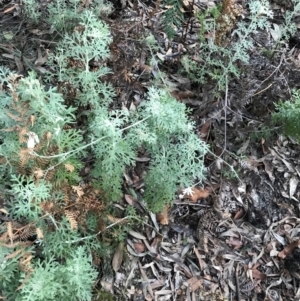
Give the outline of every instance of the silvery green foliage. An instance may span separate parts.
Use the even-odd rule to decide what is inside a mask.
[[[300,90],[292,90],[292,99],[284,101],[280,101],[276,106],[277,112],[273,113],[272,116],[274,122],[281,125],[285,134],[296,138],[299,142],[300,138],[300,121],[299,117],[300,111]]]
[[[2,76],[1,82],[6,85],[6,89],[0,90],[0,95],[1,99],[0,106],[0,113],[1,117],[0,124],[0,137],[5,143],[0,143],[0,156],[5,163],[1,165],[1,169],[5,169],[11,173],[16,173],[19,162],[20,154],[21,149],[25,149],[29,146],[25,143],[20,144],[17,130],[12,130],[18,128],[23,129],[28,128],[27,135],[30,131],[40,141],[45,140],[44,135],[48,132],[52,134],[49,145],[59,145],[61,153],[76,149],[82,145],[82,135],[79,130],[75,129],[65,130],[65,125],[74,123],[74,108],[70,106],[67,107],[61,94],[57,92],[56,88],[49,87],[47,91],[39,80],[34,72],[29,72],[28,76],[19,80],[14,73],[7,74],[2,72]],[[9,177],[5,177],[6,173],[3,170],[1,181],[10,181]],[[29,126],[28,122],[31,116],[35,116],[35,122]],[[53,165],[57,164],[60,158],[52,158]],[[30,166],[31,162],[28,160],[25,166]],[[43,155],[43,150],[40,150],[38,155]],[[24,207],[26,202],[20,199]]]
[[[284,24],[280,26],[281,33],[281,37],[286,40],[287,40],[296,33],[297,29],[296,24],[292,19],[298,15],[299,15],[300,9],[300,0],[292,0],[294,7],[292,11],[288,10],[286,10],[285,15],[285,19]]]
[[[22,2],[24,11],[27,17],[32,21],[36,23],[38,22],[41,15],[39,2],[35,0],[23,0]]]
[[[52,29],[66,32],[66,31],[74,28],[74,26],[78,20],[80,14],[79,12],[81,1],[79,0],[71,0],[67,1],[61,0],[52,0],[47,6],[47,22],[51,25]]]
[[[56,30],[60,32],[62,31],[65,32],[69,30],[73,30],[75,25],[78,21],[80,17],[81,12],[85,9],[84,4],[81,0],[71,0],[67,1],[61,0],[54,0],[46,4],[41,1],[31,0],[23,0],[22,3],[22,7],[25,14],[27,18],[35,23],[46,21],[47,23],[51,25],[51,30]],[[89,3],[87,10],[91,11],[97,16],[109,15],[113,11],[113,6],[111,2],[103,0],[96,0]]]
[[[34,72],[29,72],[29,75],[20,81],[18,85],[17,91],[22,102],[30,102],[30,109],[27,114],[36,114],[40,117],[36,119],[36,127],[41,129],[41,131],[45,131],[54,129],[55,133],[61,133],[62,128],[65,124],[72,123],[74,119],[74,115],[75,107],[66,107],[64,103],[65,101],[60,93],[58,93],[56,88],[51,87],[46,90],[39,80]]]
[[[123,173],[126,167],[134,164],[139,148],[145,148],[151,158],[149,170],[145,180],[145,199],[150,209],[156,212],[162,209],[164,205],[172,200],[178,185],[184,187],[192,185],[195,179],[202,180],[205,174],[204,157],[209,147],[193,133],[194,125],[187,116],[188,111],[184,104],[177,102],[167,91],[153,87],[149,91],[148,96],[136,112],[130,115],[127,111],[115,111],[108,113],[105,109],[98,113],[90,126],[93,134],[93,141],[104,137],[106,138],[93,146],[93,150],[97,159],[92,173],[95,178],[100,179],[102,188],[112,200],[117,200],[121,195]],[[128,130],[123,130],[127,124]]]
[[[33,272],[23,285],[15,300],[16,301],[39,301],[43,300],[48,301],[56,300],[75,301],[90,301],[92,298],[92,286],[98,274],[91,264],[92,260],[88,250],[82,246],[75,248],[74,247],[71,255],[66,259],[64,263],[59,263],[52,257],[34,262],[32,266]],[[24,274],[20,281],[25,280],[26,275]]]
[[[66,32],[66,31],[74,29],[74,25],[80,20],[80,16],[83,10],[85,9],[83,1],[79,0],[71,0],[67,1],[61,0],[52,0],[47,6],[47,20],[48,24],[51,24],[52,28],[57,30]],[[96,0],[90,2],[87,8],[87,10],[91,12],[96,16],[101,16],[110,14],[113,10],[113,6],[111,2],[103,0]]]
[[[255,0],[249,2],[249,9],[250,11],[249,20],[238,22],[237,27],[232,34],[232,36],[236,36],[236,41],[227,46],[219,46],[214,43],[214,38],[209,38],[207,42],[202,44],[201,51],[199,55],[200,63],[191,60],[186,57],[183,58],[182,63],[185,70],[191,77],[196,82],[202,83],[209,78],[210,78],[216,81],[219,90],[224,90],[226,85],[227,77],[232,76],[239,77],[239,70],[236,63],[240,61],[247,64],[249,61],[249,55],[248,51],[253,47],[253,42],[251,38],[251,34],[256,34],[260,30],[265,30],[271,27],[268,18],[273,18],[273,13],[267,0],[259,1]]]
[[[76,90],[78,100],[81,105],[91,105],[95,108],[103,105],[106,106],[111,102],[114,95],[114,91],[110,85],[104,82],[98,80],[111,71],[101,63],[109,56],[109,45],[112,39],[108,26],[100,20],[91,12],[86,11],[79,15],[79,24],[71,34],[66,33],[63,39],[57,46],[54,53],[49,56],[48,65],[52,67],[53,72],[48,75],[51,80],[55,79],[62,83],[66,83]],[[89,64],[93,60],[97,61],[100,65],[98,69],[92,71]]]
[[[151,210],[156,211],[161,210],[164,205],[174,198],[174,193],[178,187],[190,187],[195,179],[201,180],[205,177],[204,156],[208,150],[208,145],[198,138],[194,133],[194,124],[189,119],[187,115],[188,111],[184,104],[177,102],[167,91],[157,89],[153,86],[149,91],[148,96],[148,100],[143,103],[140,113],[140,118],[146,119],[144,125],[131,130],[140,138],[139,143],[147,149],[151,157],[151,161],[148,173],[145,179],[146,188],[144,196]]]
[[[35,179],[25,175],[19,175],[15,164],[19,162],[20,149],[28,150],[28,143],[20,142],[16,127],[28,130],[42,141],[45,132],[52,132],[52,137],[41,148],[31,152],[29,156],[36,156],[40,159],[46,159],[47,166],[56,168],[56,180],[79,181],[78,173],[71,179],[67,176],[63,164],[68,162],[77,169],[81,168],[80,160],[84,150],[92,150],[95,160],[93,170],[91,174],[110,200],[117,201],[122,194],[123,175],[127,167],[135,165],[139,150],[146,150],[151,160],[145,180],[146,190],[144,196],[151,210],[158,211],[173,199],[178,186],[191,186],[195,179],[201,180],[205,174],[203,159],[209,147],[194,134],[194,123],[187,118],[189,112],[184,104],[177,102],[167,91],[153,87],[149,89],[148,96],[134,113],[124,109],[112,110],[109,106],[113,99],[114,91],[110,85],[101,81],[101,77],[110,71],[104,66],[104,61],[109,55],[109,44],[112,40],[108,27],[90,12],[84,12],[78,16],[80,23],[71,33],[67,32],[48,61],[53,73],[48,75],[48,79],[56,84],[58,80],[62,87],[71,87],[75,90],[78,104],[92,108],[87,112],[88,120],[85,130],[88,134],[86,143],[82,142],[82,133],[74,129],[65,129],[67,125],[75,123],[75,108],[65,103],[65,96],[52,87],[45,88],[32,72],[22,80],[4,68],[0,68],[0,86],[5,85],[5,89],[0,89],[2,111],[10,110],[10,117],[2,112],[4,118],[0,120],[1,130],[1,139],[6,142],[0,145],[1,159],[7,162],[3,170],[9,175],[0,183],[10,187],[10,212],[14,218],[33,223],[44,231],[44,238],[37,239],[40,258],[31,251],[32,256],[30,274],[21,270],[17,265],[17,256],[8,261],[2,259],[2,266],[7,273],[8,279],[2,287],[2,291],[9,301],[44,300],[88,301],[92,299],[91,290],[97,274],[91,265],[90,250],[100,252],[99,242],[93,234],[82,241],[82,233],[78,230],[72,232],[66,218],[56,222],[55,217],[41,212],[40,205],[44,200],[58,204],[64,201],[63,191],[52,191],[53,185],[44,178]],[[54,155],[45,155],[40,149],[47,150],[49,144],[55,148]],[[100,66],[94,71],[89,65],[94,59]],[[25,158],[30,170],[34,167],[33,162]],[[12,290],[5,287],[6,283],[10,284],[13,277]],[[5,250],[5,257],[16,250]],[[28,123],[31,116],[35,116],[35,122]],[[23,282],[20,290],[14,290]]]
[[[20,175],[12,175],[11,183],[12,189],[12,193],[14,197],[13,203],[11,207],[11,212],[17,219],[24,218],[28,221],[34,221],[38,219],[40,215],[41,211],[40,207],[40,203],[47,200],[49,198],[52,185],[48,182],[42,179],[37,186],[35,183],[33,178]]]
[[[22,256],[22,253],[17,254],[12,258],[7,257],[16,249],[9,248],[1,244],[0,249],[0,288],[1,294],[5,294],[6,298],[9,300],[15,300],[16,290],[20,284],[19,279],[20,277],[19,260]],[[30,252],[30,248],[28,248],[27,251]]]
[[[71,84],[76,90],[78,100],[81,105],[89,105],[92,109],[89,113],[89,127],[92,149],[96,159],[91,175],[95,178],[110,200],[118,200],[121,195],[123,176],[126,167],[134,165],[137,154],[140,147],[145,147],[153,158],[148,176],[149,182],[149,188],[145,196],[152,209],[158,211],[165,203],[170,202],[174,195],[177,185],[190,185],[195,178],[202,179],[204,175],[203,157],[208,147],[193,134],[193,123],[189,121],[185,105],[179,103],[170,96],[168,92],[154,88],[150,89],[147,99],[134,115],[125,110],[111,110],[107,107],[113,99],[114,93],[111,86],[101,81],[101,77],[110,71],[102,63],[109,54],[108,46],[111,41],[111,36],[106,25],[97,19],[93,14],[86,12],[81,15],[80,25],[70,34],[66,34],[49,59],[49,63],[56,72],[50,77],[56,79],[63,83]],[[155,171],[166,167],[170,173],[169,178],[162,183],[158,177],[155,184]],[[98,61],[98,70],[90,70],[90,60]],[[70,62],[75,62],[75,66],[70,66]],[[123,129],[129,127],[127,131]],[[154,196],[160,194],[158,198]]]

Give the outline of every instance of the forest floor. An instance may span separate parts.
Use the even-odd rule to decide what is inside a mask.
[[[201,84],[192,81],[182,67],[181,60],[184,55],[195,60],[201,55],[196,9],[204,11],[209,7],[216,5],[221,1],[183,1],[184,21],[173,39],[168,39],[160,20],[168,8],[161,5],[159,1],[125,0],[119,2],[115,1],[113,13],[104,19],[111,29],[113,41],[110,47],[111,55],[106,65],[113,71],[106,79],[116,88],[117,96],[113,106],[133,109],[154,82],[159,85],[158,74],[162,72],[165,82],[159,84],[167,87],[178,101],[186,104],[191,110],[191,117],[196,123],[197,134],[210,145],[211,154],[206,155],[207,179],[196,187],[191,195],[184,195],[179,191],[171,206],[157,216],[147,213],[130,191],[140,195],[143,188],[142,174],[148,162],[137,162],[135,169],[125,174],[123,199],[115,208],[134,206],[141,218],[148,217],[148,221],[141,227],[133,227],[127,234],[123,247],[117,248],[112,258],[102,260],[99,282],[104,290],[111,293],[119,300],[239,300],[300,300],[300,252],[298,246],[300,239],[300,193],[298,185],[300,178],[300,146],[295,140],[280,134],[279,128],[269,128],[277,101],[290,99],[292,90],[300,87],[299,57],[300,40],[299,31],[287,42],[279,44],[271,55],[265,55],[264,50],[275,43],[269,31],[261,31],[252,36],[254,45],[250,55],[250,64],[240,63],[241,76],[229,78],[224,91],[218,91],[215,82],[210,79]],[[33,68],[42,78],[48,53],[54,49],[58,36],[54,37],[48,24],[32,24],[27,22],[17,1],[2,0],[0,8],[1,20],[0,65],[5,65],[21,74],[25,74]],[[271,24],[280,24],[287,6],[270,2],[274,15]],[[142,41],[151,34],[157,46],[154,51]],[[245,12],[243,17],[247,20],[247,1],[238,1]]]

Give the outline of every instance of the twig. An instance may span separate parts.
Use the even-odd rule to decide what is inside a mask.
[[[262,93],[263,92],[270,88],[273,84],[272,83],[264,89],[252,95],[252,97]]]
[[[239,273],[239,262],[238,262],[236,267],[235,270],[236,286],[236,291],[237,301],[241,301],[240,289],[239,278],[238,271]]]
[[[33,151],[29,154],[36,156],[40,158],[49,159],[62,157],[62,158],[61,162],[65,160],[66,160],[67,156],[70,156],[75,154],[87,148],[88,147],[93,145],[108,137],[109,136],[106,136],[99,138],[74,150],[67,152],[51,156],[46,156],[40,155],[37,153]],[[122,129],[118,130],[118,132],[122,132],[132,127],[136,126],[141,123],[150,118],[150,116],[147,117],[137,122]]]
[[[224,127],[224,146],[222,151],[220,155],[220,158],[226,150],[227,144],[227,126],[226,124],[227,120],[227,116],[228,100],[228,79],[226,74],[225,76],[226,87],[225,90],[225,100],[224,109],[224,118],[225,122]]]
[[[70,241],[66,241],[63,243],[67,243],[69,244],[78,242],[95,237],[102,233],[104,231],[110,228],[111,228],[116,225],[123,222],[123,221],[131,219],[135,219],[140,222],[141,222],[141,219],[133,216],[127,216],[123,218],[108,226],[103,230],[100,230],[98,233],[83,237],[83,238],[78,239]],[[160,235],[163,236],[162,234],[157,231],[154,227],[145,222],[142,222],[143,224],[148,226],[152,228],[154,230]]]
[[[97,233],[92,235],[86,236],[82,238],[74,240],[69,241],[65,241],[64,243],[68,243],[69,244],[78,242],[92,238],[98,236],[99,234],[103,232],[103,230],[101,230]],[[128,216],[126,217],[125,217],[110,225],[105,228],[105,230],[106,230],[130,218],[131,218],[133,217]]]

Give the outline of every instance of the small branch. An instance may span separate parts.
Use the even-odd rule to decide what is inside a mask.
[[[227,127],[226,123],[227,121],[227,117],[228,99],[228,78],[226,73],[225,80],[226,85],[225,92],[225,98],[224,111],[224,117],[225,121],[224,128],[224,146],[222,151],[220,155],[220,158],[226,150],[227,144]]]
[[[113,227],[118,224],[121,223],[126,220],[133,219],[137,220],[138,222],[142,222],[143,224],[148,226],[152,228],[154,230],[160,235],[162,236],[162,234],[158,232],[155,228],[147,223],[143,222],[140,218],[132,216],[127,216],[123,218],[108,226],[103,230],[102,230],[95,234],[91,235],[78,239],[70,241],[66,241],[63,243],[72,244],[70,243],[75,243],[92,238],[96,237],[97,236],[103,232],[103,231]]]
[[[65,161],[67,156],[70,156],[75,154],[95,144],[96,144],[102,140],[103,140],[109,136],[105,136],[100,138],[99,138],[94,141],[93,141],[74,150],[67,152],[51,156],[46,156],[40,155],[33,151],[30,154],[40,158],[48,159],[57,158],[63,157],[60,163],[63,161]],[[150,118],[150,116],[147,117],[137,122],[122,129],[118,130],[118,132],[122,132],[128,129],[136,126],[141,123]]]
[[[78,242],[92,238],[97,236],[103,232],[104,230],[99,231],[98,233],[91,235],[78,239],[70,241],[66,241],[63,243],[67,243],[69,244]],[[106,230],[124,221],[130,219],[128,218],[133,218],[129,216],[130,217],[126,216],[128,217],[125,217],[110,225],[105,228],[105,231]]]
[[[238,271],[239,273],[239,263],[237,263],[237,265],[235,269],[236,286],[236,289],[237,301],[241,301],[240,287],[239,280]]]

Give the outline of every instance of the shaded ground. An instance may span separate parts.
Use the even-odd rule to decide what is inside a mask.
[[[293,300],[300,298],[300,254],[298,247],[300,226],[298,185],[300,172],[299,145],[291,139],[278,134],[278,129],[267,132],[266,128],[270,123],[270,115],[277,101],[290,98],[291,90],[300,86],[297,34],[287,43],[280,45],[271,57],[263,55],[262,49],[274,43],[269,33],[261,32],[254,36],[255,47],[252,51],[250,65],[240,65],[242,71],[239,79],[232,78],[228,84],[228,94],[222,93],[217,96],[214,83],[209,81],[202,85],[193,83],[181,70],[180,59],[183,54],[193,57],[198,52],[197,30],[186,30],[195,20],[192,6],[185,6],[187,24],[179,29],[173,41],[167,39],[160,22],[162,8],[159,3],[137,2],[115,3],[115,12],[105,20],[110,26],[114,39],[111,45],[111,56],[107,63],[113,73],[105,79],[112,83],[118,93],[113,106],[125,106],[129,109],[137,105],[148,89],[156,80],[160,71],[165,74],[166,84],[176,99],[187,104],[192,110],[192,117],[196,121],[198,134],[209,143],[213,154],[207,155],[206,162],[208,173],[207,181],[191,196],[180,195],[161,217],[148,214],[137,198],[132,196],[132,188],[139,197],[143,188],[142,175],[147,163],[138,161],[135,170],[128,171],[124,187],[125,197],[118,207],[135,206],[142,217],[147,216],[148,220],[142,228],[132,229],[125,241],[127,254],[119,264],[103,259],[99,281],[103,288],[121,300]],[[32,68],[42,76],[47,58],[47,52],[53,50],[60,35],[51,32],[48,24],[31,25],[21,13],[21,6],[8,1],[1,1],[1,24],[0,63],[24,75]],[[159,48],[152,52],[143,40],[152,33]],[[285,7],[273,4],[275,22],[280,23]],[[205,10],[207,2],[192,3]],[[122,249],[115,252],[115,258],[121,257]]]

